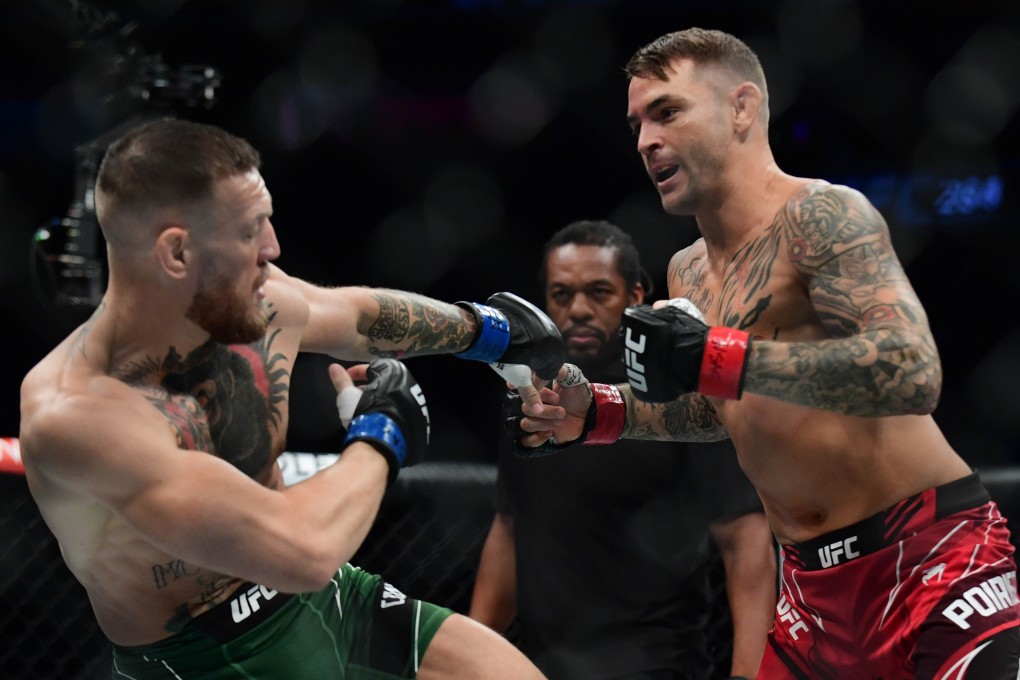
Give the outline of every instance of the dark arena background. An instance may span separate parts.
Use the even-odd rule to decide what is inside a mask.
[[[29,368],[91,310],[102,293],[105,252],[88,201],[92,173],[107,143],[123,129],[151,116],[172,115],[218,124],[248,139],[262,152],[284,270],[317,283],[402,287],[446,300],[483,300],[496,290],[510,290],[541,303],[536,277],[541,245],[554,230],[575,219],[611,219],[633,234],[661,297],[668,257],[696,237],[693,222],[666,217],[643,170],[626,122],[623,65],[634,50],[663,33],[691,26],[726,29],[749,43],[761,56],[771,92],[771,141],[781,169],[858,187],[884,213],[909,276],[927,310],[943,361],[944,388],[936,419],[955,448],[985,477],[1006,512],[1020,518],[1020,265],[1020,3],[1004,0],[943,3],[836,0],[564,1],[520,0],[375,1],[279,0],[5,0],[0,7],[0,280],[5,359],[0,362],[0,436],[18,437],[19,383]],[[434,436],[428,465],[400,477],[359,557],[363,566],[383,571],[410,593],[465,612],[481,543],[489,523],[500,381],[477,362],[433,357],[408,360],[428,396]],[[108,653],[80,588],[67,572],[19,474],[0,474],[0,678],[96,678],[108,672]],[[289,451],[334,454],[341,435],[324,360],[307,356],[295,367]],[[713,627],[718,656],[725,659],[729,622],[717,615]]]

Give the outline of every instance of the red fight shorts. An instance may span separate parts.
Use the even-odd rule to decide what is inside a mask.
[[[918,679],[931,680],[1017,680],[1020,661],[1020,623],[1014,550],[1005,520],[976,474],[907,498],[888,509],[858,523],[799,544],[783,547],[782,581],[774,624],[758,676],[759,680],[793,679],[872,680]]]

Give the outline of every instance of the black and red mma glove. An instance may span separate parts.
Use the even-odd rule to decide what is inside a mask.
[[[747,332],[723,326],[709,327],[693,303],[685,299],[676,299],[658,310],[646,305],[633,306],[624,310],[621,334],[624,347],[624,360],[628,381],[635,396],[646,402],[669,402],[683,394],[695,392],[708,396],[738,400],[742,393],[752,338]]]

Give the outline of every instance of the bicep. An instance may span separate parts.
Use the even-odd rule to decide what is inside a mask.
[[[887,224],[881,215],[861,193],[849,189],[833,187],[810,195],[799,203],[788,221],[788,233],[793,263],[805,280],[813,307],[821,322],[833,337],[845,337],[881,328],[926,327],[926,317],[893,247]]]
[[[329,288],[318,286],[293,278],[295,288],[308,304],[308,317],[302,336],[300,349],[304,351],[325,354],[341,360],[369,360],[374,357],[368,348],[368,337],[359,332],[359,321],[367,314],[367,308],[375,304],[365,289],[350,287]]]

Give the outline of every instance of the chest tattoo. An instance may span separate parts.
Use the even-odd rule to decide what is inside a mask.
[[[754,326],[771,303],[772,299],[769,287],[773,266],[781,243],[780,232],[774,224],[760,236],[742,247],[727,267],[720,300],[720,321],[721,325],[739,329],[746,329]]]
[[[272,428],[282,426],[283,417],[282,406],[286,399],[290,374],[284,354],[273,351],[273,345],[278,336],[279,329],[262,340],[248,345],[225,345],[209,342],[183,357],[171,346],[163,360],[149,359],[134,366],[120,378],[144,390],[150,402],[163,413],[175,430],[179,447],[206,451],[225,460],[253,478],[264,469],[272,454]],[[163,376],[156,388],[144,378],[157,372]]]
[[[707,259],[703,257],[692,257],[681,261],[673,269],[671,276],[686,291],[686,297],[692,301],[700,310],[708,310],[712,308],[715,302],[715,297],[706,282],[706,273]]]
[[[727,265],[722,275],[722,284],[717,291],[710,283],[708,275],[708,259],[702,256],[692,256],[683,258],[673,266],[670,276],[684,296],[691,300],[699,309],[707,311],[713,310],[717,313],[718,324],[744,330],[754,326],[773,302],[773,295],[771,291],[773,267],[782,242],[782,234],[778,224],[773,224],[759,236],[739,249]]]

